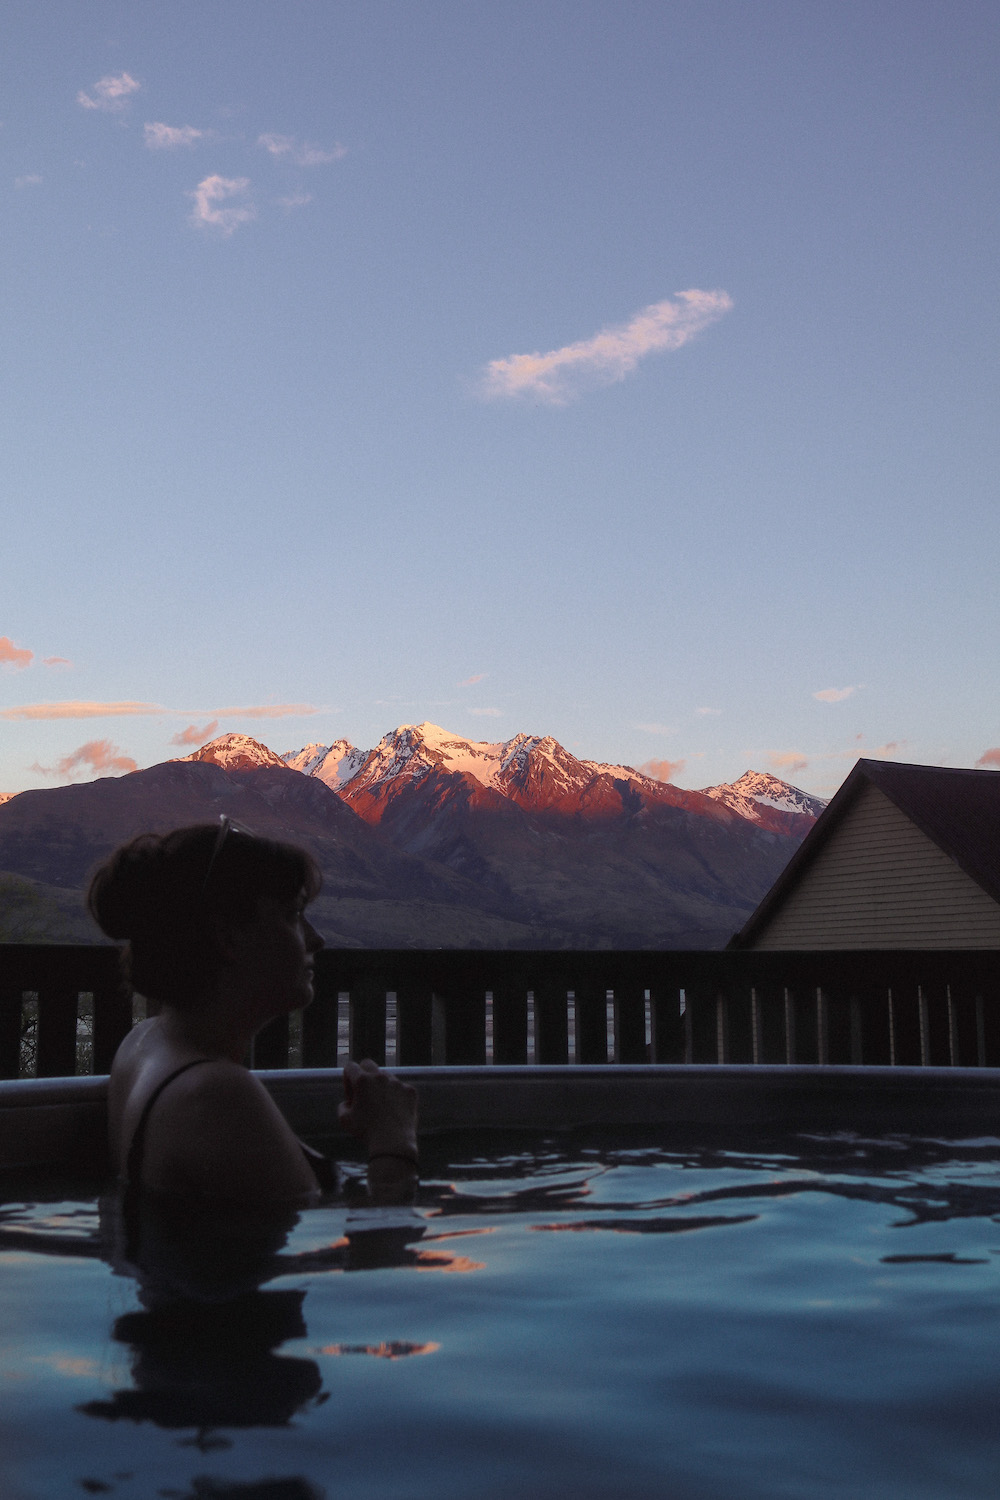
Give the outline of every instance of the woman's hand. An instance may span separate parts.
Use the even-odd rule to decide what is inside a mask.
[[[363,1142],[370,1157],[382,1155],[408,1157],[416,1164],[417,1092],[412,1086],[383,1071],[369,1058],[359,1063],[349,1060],[343,1069],[344,1099],[337,1110],[342,1125]]]

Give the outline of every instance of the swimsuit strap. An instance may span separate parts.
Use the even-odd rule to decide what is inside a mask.
[[[210,1058],[196,1058],[180,1066],[167,1075],[151,1093],[142,1110],[127,1153],[125,1179],[121,1202],[122,1219],[125,1232],[125,1252],[127,1260],[134,1262],[138,1259],[140,1224],[140,1182],[144,1151],[146,1127],[152,1110],[162,1092],[178,1077],[195,1066],[214,1061]]]
[[[176,1078],[197,1065],[214,1061],[210,1058],[196,1058],[175,1069],[164,1078],[151,1093],[144,1106],[132,1138],[127,1156],[125,1177],[127,1186],[134,1190],[138,1190],[144,1153],[146,1127],[151,1112],[161,1094]]]

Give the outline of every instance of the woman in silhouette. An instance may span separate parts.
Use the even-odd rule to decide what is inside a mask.
[[[308,1205],[337,1184],[334,1167],[299,1141],[260,1080],[245,1065],[253,1037],[268,1022],[308,1004],[313,996],[313,959],[324,943],[305,913],[320,887],[320,872],[310,855],[297,847],[259,838],[223,817],[217,825],[197,825],[160,836],[144,835],[121,847],[95,874],[88,893],[89,910],[108,937],[126,940],[127,978],[156,1008],[158,1014],[134,1027],[116,1052],[109,1087],[110,1149],[132,1207],[145,1195],[276,1210]],[[370,1194],[376,1202],[403,1202],[412,1196],[417,1180],[416,1091],[366,1061],[345,1066],[340,1121],[366,1145]]]

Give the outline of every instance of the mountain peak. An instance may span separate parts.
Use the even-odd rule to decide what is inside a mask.
[[[260,742],[248,736],[236,733],[227,733],[212,740],[190,755],[177,759],[190,762],[205,762],[219,766],[226,770],[253,770],[271,767],[286,768],[285,761]]]
[[[827,804],[824,799],[811,795],[771,774],[748,769],[733,784],[723,784],[703,789],[703,795],[722,802],[741,815],[759,823],[767,821],[768,813],[803,815],[815,821]]]

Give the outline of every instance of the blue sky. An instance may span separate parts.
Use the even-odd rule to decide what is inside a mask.
[[[950,765],[1000,764],[998,676],[997,148],[1000,11],[993,3],[624,3],[206,0],[162,6],[41,1],[6,17],[0,110],[2,365],[0,464],[7,544],[0,559],[0,792],[163,761],[209,725],[253,734],[279,752],[344,736],[367,748],[395,724],[430,720],[475,739],[548,732],[585,758],[656,766],[683,786],[706,786],[756,766],[828,795],[861,753]]]

